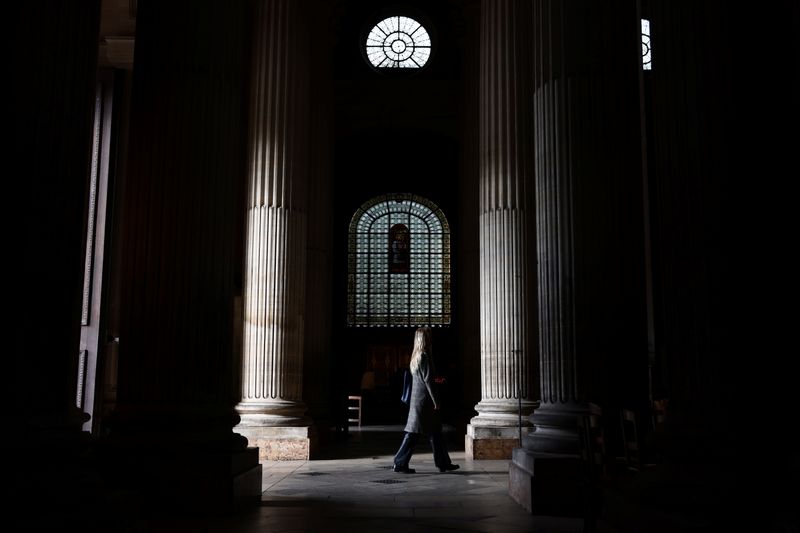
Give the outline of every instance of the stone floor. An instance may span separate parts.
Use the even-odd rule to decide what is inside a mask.
[[[463,449],[463,435],[447,427],[445,433],[453,462],[461,466],[457,471],[441,473],[435,468],[430,447],[422,440],[411,462],[416,474],[398,474],[391,470],[392,456],[402,437],[402,426],[372,426],[351,429],[348,438],[335,446],[322,458],[310,461],[264,461],[263,490],[261,506],[233,517],[210,520],[164,520],[140,523],[127,531],[167,532],[188,531],[249,533],[254,532],[476,532],[499,533],[542,532],[579,532],[583,530],[582,519],[532,516],[508,496],[508,461],[496,460],[467,461]],[[601,524],[597,531],[613,532]]]
[[[508,496],[508,461],[490,460],[469,461],[464,458],[464,432],[446,427],[445,437],[452,460],[462,468],[452,472],[438,473],[427,443],[421,442],[411,462],[417,474],[399,474],[391,471],[392,457],[402,439],[402,426],[368,426],[353,430],[324,447],[325,454],[311,461],[268,461],[263,464],[261,503],[227,517],[192,505],[189,512],[154,512],[136,498],[139,493],[108,487],[82,470],[73,470],[55,458],[46,471],[34,470],[49,477],[49,492],[34,500],[14,498],[14,491],[6,491],[6,504],[17,501],[4,512],[3,531],[80,531],[84,533],[122,533],[387,532],[540,532],[561,533],[585,531],[582,519],[530,515]],[[685,470],[672,468],[635,473],[625,485],[612,481],[604,485],[603,508],[595,533],[716,533],[726,531],[753,531],[768,533],[800,532],[796,502],[796,482],[780,489],[773,483],[751,483],[742,468],[724,468],[711,476],[697,476],[710,468]],[[192,466],[202,474],[202,464]]]

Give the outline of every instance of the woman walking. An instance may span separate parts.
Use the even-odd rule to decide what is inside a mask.
[[[413,379],[413,384],[404,438],[399,449],[394,458],[394,471],[401,473],[416,473],[415,469],[409,468],[409,463],[421,433],[428,434],[436,467],[442,472],[457,470],[459,466],[452,463],[444,443],[440,413],[440,402],[436,392],[436,385],[434,381],[435,370],[432,358],[431,327],[421,327],[416,330],[412,355],[409,366]]]

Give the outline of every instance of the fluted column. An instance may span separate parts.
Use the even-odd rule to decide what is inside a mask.
[[[307,265],[306,312],[303,374],[305,384],[303,397],[308,407],[308,413],[317,427],[334,427],[336,423],[334,419],[336,402],[331,396],[331,373],[333,361],[332,346],[332,270],[333,207],[332,180],[332,149],[334,142],[332,133],[333,89],[333,59],[330,54],[322,52],[325,43],[332,43],[333,39],[330,29],[331,6],[323,0],[315,0],[310,15],[313,32],[321,42],[317,52],[311,57],[310,70],[310,85],[316,88],[314,96],[310,101],[310,142],[314,149],[314,156],[310,159],[309,174]]]
[[[478,459],[510,458],[512,448],[519,445],[520,432],[526,435],[532,425],[528,418],[535,405],[533,398],[536,354],[535,311],[534,213],[529,105],[530,75],[528,63],[530,51],[522,22],[527,19],[527,3],[515,0],[486,0],[481,4],[480,125],[480,174],[479,223],[480,237],[481,401],[474,407],[478,414],[467,427],[466,456]]]
[[[719,0],[702,2],[656,0],[647,3],[653,36],[653,69],[646,78],[653,102],[649,110],[649,171],[653,203],[654,280],[657,336],[656,387],[670,401],[666,418],[652,441],[664,463],[650,472],[648,492],[679,494],[685,501],[673,500],[675,507],[693,505],[703,509],[715,530],[779,528],[779,519],[763,518],[795,515],[795,498],[769,480],[772,473],[797,460],[797,447],[791,430],[796,393],[796,374],[776,362],[792,342],[784,335],[795,330],[794,315],[780,312],[784,280],[793,278],[795,266],[783,261],[784,243],[792,240],[795,197],[783,194],[784,169],[795,166],[797,136],[775,126],[775,116],[782,123],[798,123],[797,75],[800,8],[796,2],[770,1],[766,10]],[[724,513],[724,509],[739,508],[737,514]],[[679,488],[691,484],[692,494]],[[780,21],[781,31],[775,31],[775,21]]]
[[[64,491],[63,498],[56,498],[51,513],[41,513],[33,527],[51,529],[91,526],[93,510],[87,509],[91,486],[84,469],[89,435],[80,429],[89,416],[76,406],[84,253],[90,164],[100,12],[100,1],[70,2],[47,0],[9,5],[4,15],[9,23],[6,81],[11,91],[6,98],[7,131],[13,132],[6,142],[17,171],[7,173],[4,207],[8,287],[7,354],[3,392],[6,432],[1,444],[7,470],[4,483],[12,488],[6,499],[6,522],[13,524],[30,523],[31,513],[22,504],[39,501],[52,491],[53,479],[81,479],[88,482],[78,490]],[[43,460],[55,449],[59,449],[59,461]]]
[[[464,75],[461,89],[465,114],[462,141],[464,147],[462,151],[458,217],[459,232],[458,257],[460,275],[456,278],[459,284],[460,302],[460,331],[457,348],[462,355],[463,379],[460,420],[469,421],[474,414],[473,406],[481,399],[480,292],[480,241],[479,218],[480,134],[479,92],[480,52],[480,0],[464,3],[463,14],[464,27],[462,40],[459,44],[463,50]]]
[[[231,430],[239,419],[233,408],[233,332],[236,277],[242,266],[236,242],[240,240],[245,168],[241,148],[245,131],[244,103],[246,95],[244,53],[245,10],[242,4],[146,1],[137,4],[137,30],[133,78],[127,176],[125,181],[122,225],[119,373],[116,408],[107,425],[110,434],[103,448],[115,486],[139,490],[141,498],[156,506],[225,511],[244,501],[255,502],[260,494],[261,472],[256,448],[247,448],[246,439]]]
[[[692,418],[692,428],[685,427],[673,432],[670,454],[694,453],[700,449],[695,444],[704,439],[719,439],[736,422],[718,414],[730,412],[726,408],[740,391],[723,389],[736,383],[716,377],[732,368],[728,352],[716,349],[714,322],[722,320],[727,290],[719,290],[707,282],[715,273],[726,270],[725,250],[721,245],[710,248],[706,244],[726,231],[722,199],[725,184],[729,182],[725,160],[719,159],[729,148],[724,125],[734,97],[725,88],[730,72],[726,24],[718,20],[723,12],[728,18],[733,13],[720,2],[710,2],[700,10],[686,2],[656,2],[651,5],[648,15],[657,21],[659,52],[657,71],[649,71],[648,81],[652,86],[652,111],[648,117],[652,129],[650,171],[656,216],[653,226],[657,257],[664,258],[655,267],[659,346],[656,363],[656,388],[670,399],[670,429],[676,429],[672,422],[679,416]],[[676,444],[683,440],[679,453]]]
[[[576,499],[578,450],[577,415],[589,412],[592,403],[608,414],[608,428],[612,428],[620,406],[636,406],[646,400],[647,370],[641,183],[641,153],[639,133],[639,26],[634,3],[538,0],[533,3],[532,32],[534,54],[532,103],[535,128],[537,229],[541,405],[531,417],[536,428],[514,452],[510,473],[510,494],[535,514],[567,514],[581,510]]]
[[[308,459],[310,451],[310,421],[305,415],[306,408],[302,397],[307,243],[308,125],[308,61],[303,2],[284,0],[262,0],[255,7],[252,51],[248,190],[245,270],[242,399],[236,409],[243,418],[237,429],[259,448],[262,459]]]

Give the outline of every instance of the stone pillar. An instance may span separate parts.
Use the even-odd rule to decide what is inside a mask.
[[[308,413],[317,428],[336,427],[334,408],[337,404],[331,390],[331,376],[333,360],[332,347],[332,281],[333,277],[332,246],[333,238],[332,149],[334,142],[332,131],[333,90],[332,81],[333,58],[323,50],[333,49],[333,39],[330,33],[331,6],[323,0],[315,0],[309,13],[314,33],[320,41],[317,51],[312,55],[310,67],[311,84],[316,90],[309,103],[311,117],[310,142],[314,149],[314,155],[309,161],[308,234],[308,247],[305,334],[303,368],[304,398],[308,407]],[[319,431],[320,441],[328,435]]]
[[[237,430],[247,437],[251,445],[258,446],[261,459],[309,459],[314,431],[302,400],[307,246],[308,122],[308,47],[303,2],[284,0],[262,0],[255,5],[252,54],[249,153],[244,311],[242,398],[236,409],[242,418]]]
[[[246,439],[231,430],[239,420],[233,408],[233,336],[235,285],[242,263],[236,242],[241,238],[245,167],[243,158],[245,85],[244,42],[246,12],[241,4],[142,1],[138,5],[127,175],[123,193],[119,370],[117,405],[107,425],[110,434],[101,447],[110,475],[110,490],[137,491],[132,500],[169,511],[222,512],[261,499],[261,469],[255,448],[247,448]]]
[[[715,329],[722,331],[725,324],[713,325],[725,315],[722,303],[726,301],[724,285],[709,285],[708,279],[726,270],[724,250],[721,246],[708,247],[707,243],[728,232],[722,210],[725,193],[729,163],[724,158],[729,140],[723,129],[733,98],[725,87],[735,73],[728,71],[730,56],[725,17],[732,15],[722,2],[711,2],[702,9],[696,9],[687,2],[657,2],[649,6],[648,17],[657,19],[659,56],[657,71],[648,72],[648,88],[653,99],[648,118],[652,133],[649,140],[652,145],[649,163],[655,210],[659,215],[654,221],[653,230],[656,255],[662,259],[657,265],[655,272],[659,341],[657,364],[657,386],[670,400],[671,422],[678,416],[694,418],[692,431],[687,427],[672,436],[673,441],[681,434],[685,440],[681,454],[701,450],[695,443],[704,438],[719,439],[733,422],[715,414],[729,411],[723,407],[735,400],[736,392],[723,389],[735,383],[717,377],[733,367],[725,362],[729,354],[715,348]]]
[[[10,136],[8,148],[16,170],[6,172],[5,208],[6,264],[9,283],[7,325],[9,342],[3,391],[6,435],[1,442],[7,468],[4,484],[9,487],[6,522],[44,529],[91,526],[93,502],[84,461],[90,435],[80,429],[89,416],[76,406],[86,221],[100,16],[100,1],[67,2],[47,1],[9,5],[7,18],[10,23],[9,48],[6,78],[12,92],[6,97]],[[54,489],[63,495],[53,499],[51,513],[31,512],[27,504],[44,501]],[[51,461],[53,450],[58,450],[59,460]]]
[[[529,416],[534,408],[536,345],[535,325],[534,230],[534,213],[529,105],[530,74],[528,63],[530,50],[526,38],[527,3],[515,0],[485,0],[481,5],[480,126],[480,219],[481,401],[474,407],[478,414],[467,427],[465,447],[467,457],[475,459],[510,458],[512,449],[520,444],[520,432],[526,436],[531,427]]]
[[[607,427],[613,428],[622,405],[638,406],[646,402],[647,368],[641,186],[641,156],[639,118],[639,26],[634,3],[536,0],[533,4],[531,31],[534,47],[532,104],[535,129],[535,167],[537,228],[541,405],[531,417],[536,428],[513,453],[509,489],[512,497],[534,514],[570,514],[582,512],[578,498],[579,458],[576,416],[589,412],[590,404],[599,405],[608,417]]]
[[[799,463],[795,439],[791,434],[797,377],[780,362],[791,341],[782,335],[795,330],[793,315],[777,311],[785,294],[783,281],[794,278],[794,267],[781,256],[792,239],[795,196],[784,194],[785,169],[795,167],[797,136],[776,128],[775,122],[798,123],[796,67],[798,60],[797,40],[800,8],[796,2],[772,1],[763,10],[716,0],[701,3],[657,0],[646,4],[653,36],[653,69],[644,77],[651,104],[648,109],[649,172],[653,203],[654,278],[657,338],[657,386],[669,400],[668,414],[652,440],[662,463],[647,473],[640,486],[659,503],[661,494],[669,494],[673,508],[692,509],[714,530],[789,528],[789,516],[797,516],[795,498],[773,482],[771,472],[780,471],[797,480]],[[672,509],[660,508],[661,523],[666,523]],[[752,422],[762,430],[742,429]],[[782,31],[775,31],[774,22],[780,21]]]
[[[480,285],[480,239],[479,210],[480,142],[480,87],[480,1],[472,1],[463,4],[463,27],[458,44],[463,53],[464,73],[461,88],[463,116],[462,141],[464,147],[461,153],[457,223],[460,230],[454,234],[458,237],[457,247],[458,255],[454,260],[459,264],[460,275],[454,278],[458,283],[458,301],[453,304],[458,310],[460,329],[457,341],[457,350],[461,354],[462,376],[462,396],[457,417],[457,426],[467,426],[474,413],[473,406],[481,400]]]

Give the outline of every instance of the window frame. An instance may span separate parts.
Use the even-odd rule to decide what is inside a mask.
[[[374,197],[360,206],[352,216],[348,233],[348,251],[347,326],[352,327],[446,327],[452,325],[452,310],[451,237],[450,226],[444,213],[433,201],[411,193],[391,193]],[[390,261],[393,256],[390,238],[398,224],[405,224],[409,242],[409,266],[393,272]],[[419,250],[420,245],[427,246],[427,250]]]
[[[365,65],[372,72],[391,79],[413,77],[427,72],[435,61],[439,47],[439,37],[432,19],[425,11],[412,6],[405,5],[379,9],[363,19],[358,33],[358,48]],[[367,51],[367,41],[372,30],[381,22],[388,18],[397,17],[404,17],[414,20],[427,32],[430,42],[429,55],[425,64],[418,68],[398,67],[378,67],[372,64]]]

